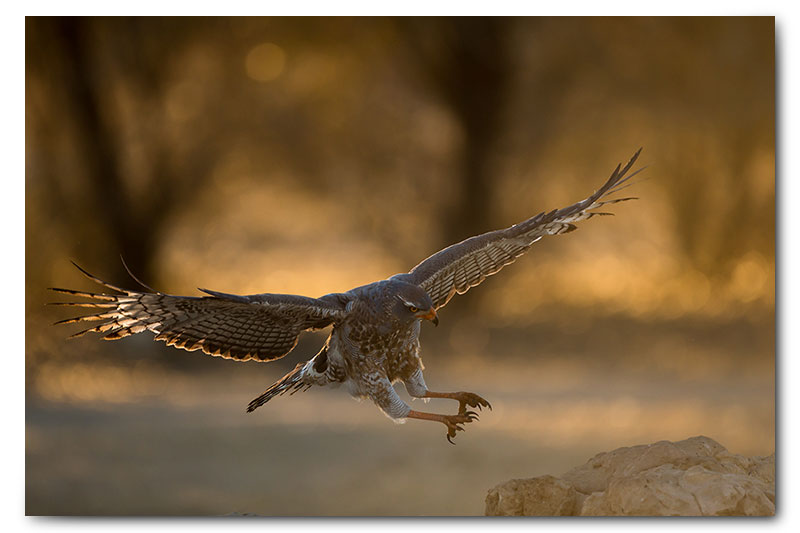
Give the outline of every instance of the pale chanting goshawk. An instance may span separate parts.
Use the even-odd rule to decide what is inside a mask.
[[[462,294],[516,260],[543,236],[564,234],[576,229],[574,223],[604,214],[596,208],[633,198],[604,199],[625,187],[628,180],[643,169],[628,174],[642,149],[638,150],[625,166],[618,165],[607,181],[588,198],[569,207],[541,213],[511,227],[475,236],[439,251],[405,273],[339,293],[328,294],[318,298],[281,294],[234,295],[199,288],[206,296],[174,296],[155,291],[143,292],[128,290],[106,283],[77,266],[88,278],[120,294],[102,294],[55,288],[56,292],[85,297],[92,301],[55,303],[61,305],[100,309],[96,314],[58,321],[64,323],[99,321],[103,323],[72,335],[77,337],[89,332],[98,332],[108,341],[149,330],[156,334],[155,338],[175,347],[239,361],[271,361],[284,357],[294,348],[302,331],[334,326],[323,347],[311,360],[301,363],[252,401],[246,411],[253,411],[277,395],[310,387],[344,384],[352,396],[371,399],[386,415],[398,421],[410,418],[440,422],[446,425],[449,442],[467,424],[477,419],[477,413],[469,408],[491,407],[487,401],[471,392],[436,392],[429,390],[423,378],[419,339],[422,318],[438,324],[437,312],[456,294]],[[402,380],[411,398],[449,398],[459,402],[458,414],[446,415],[414,410],[399,397],[392,384]]]

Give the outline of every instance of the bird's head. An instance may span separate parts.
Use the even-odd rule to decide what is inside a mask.
[[[424,290],[416,285],[407,283],[398,283],[395,301],[394,305],[392,309],[395,316],[402,322],[411,322],[418,319],[426,319],[432,321],[434,325],[438,325],[439,320],[431,298]]]

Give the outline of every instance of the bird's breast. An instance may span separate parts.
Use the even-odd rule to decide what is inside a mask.
[[[418,364],[418,349],[419,321],[407,327],[391,329],[387,332],[378,328],[368,327],[355,327],[343,332],[346,339],[345,343],[354,349],[351,359],[355,368],[380,368],[392,381],[403,378],[404,369],[414,367]]]

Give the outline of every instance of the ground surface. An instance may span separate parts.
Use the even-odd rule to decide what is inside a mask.
[[[418,421],[396,426],[368,402],[355,403],[343,390],[314,390],[280,398],[248,415],[244,406],[294,361],[269,365],[239,364],[207,357],[208,371],[192,372],[122,359],[75,367],[50,366],[30,375],[26,415],[26,514],[39,515],[221,515],[234,512],[277,515],[482,515],[486,490],[507,479],[562,473],[602,450],[665,439],[676,440],[702,434],[723,442],[733,454],[766,455],[774,451],[774,377],[769,330],[722,330],[716,341],[698,342],[689,330],[656,328],[644,339],[621,339],[631,350],[614,355],[607,350],[616,343],[590,328],[579,336],[600,339],[597,357],[587,357],[587,347],[541,344],[536,352],[508,331],[483,343],[484,354],[439,359],[435,341],[426,353],[427,381],[443,390],[474,390],[488,399],[494,408],[456,438],[456,447],[446,443],[444,426]],[[436,399],[423,408],[443,412],[454,411],[456,403]],[[567,338],[552,331],[550,337]]]

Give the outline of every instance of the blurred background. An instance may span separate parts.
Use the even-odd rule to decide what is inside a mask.
[[[765,455],[775,451],[774,18],[32,18],[26,18],[26,514],[482,515],[486,490],[507,479],[562,473],[597,453],[624,446],[707,434],[735,453]],[[642,145],[643,181],[626,191],[641,198],[612,208],[617,216],[584,222],[576,233],[539,242],[526,256],[443,309],[440,328],[422,327],[427,383],[436,390],[475,390],[495,406],[449,446],[442,426],[414,421],[396,427],[369,402],[354,403],[343,390],[316,390],[276,399],[250,415],[243,411],[249,401],[296,363],[318,351],[328,331],[306,334],[292,354],[274,364],[238,363],[167,348],[146,333],[112,343],[89,337],[65,341],[72,329],[50,325],[73,314],[44,302],[64,299],[45,289],[52,286],[96,290],[69,261],[113,283],[136,288],[119,259],[120,253],[140,279],[164,293],[196,295],[198,286],[234,293],[282,292],[318,296],[402,273],[448,244],[585,198]],[[456,406],[442,400],[428,403],[429,410],[448,413]]]

